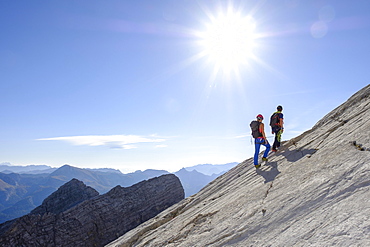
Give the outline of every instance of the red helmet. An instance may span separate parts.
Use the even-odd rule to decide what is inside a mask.
[[[256,119],[257,118],[259,120],[263,120],[264,118],[261,114],[257,115]]]

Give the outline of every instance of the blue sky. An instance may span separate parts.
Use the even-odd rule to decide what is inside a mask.
[[[140,0],[136,1],[21,1],[2,0],[0,4],[0,104],[0,162],[9,162],[15,165],[42,164],[58,167],[67,164],[79,167],[111,167],[125,172],[148,169],[163,169],[175,171],[183,167],[206,163],[219,164],[243,161],[253,155],[249,124],[259,112],[268,118],[279,104],[284,106],[285,124],[284,139],[289,139],[310,128],[321,118],[370,82],[370,4],[367,0],[347,1],[314,0],[216,1],[169,0],[165,1]],[[252,37],[253,44],[234,44],[226,49],[226,53],[243,55],[238,57],[220,58],[205,40],[206,35],[224,16],[242,19],[237,36],[252,27],[248,37]],[[243,53],[247,45],[249,53]]]

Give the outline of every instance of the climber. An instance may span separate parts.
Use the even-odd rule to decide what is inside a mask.
[[[267,162],[267,158],[268,152],[269,152],[271,147],[266,137],[264,130],[263,118],[264,117],[260,114],[256,116],[257,120],[251,121],[250,126],[252,130],[252,135],[254,139],[255,137],[255,145],[254,164],[256,168],[258,168],[262,165],[258,163],[258,157],[260,149],[261,144],[265,146],[266,148],[264,152],[262,160]]]
[[[281,136],[284,130],[283,123],[284,125],[283,119],[283,115],[282,111],[283,109],[281,105],[277,106],[277,111],[273,113],[270,119],[270,125],[272,129],[272,134],[275,134],[275,137],[274,142],[272,148],[272,152],[277,152],[277,150],[280,146],[281,140]]]

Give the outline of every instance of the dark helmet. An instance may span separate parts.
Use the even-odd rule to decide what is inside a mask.
[[[284,110],[283,109],[283,108],[280,104],[278,107],[277,105],[277,110],[280,111]]]
[[[263,120],[264,119],[262,115],[260,114],[255,117],[259,120]]]

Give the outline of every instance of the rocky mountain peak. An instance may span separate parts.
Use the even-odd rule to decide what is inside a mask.
[[[96,196],[97,192],[90,189],[77,180],[72,180],[63,186],[46,200],[38,209],[27,215],[17,219],[0,225],[0,243],[4,246],[25,246],[29,247],[38,246],[72,246],[74,247],[103,246],[140,224],[155,216],[160,212],[177,203],[184,198],[184,191],[179,179],[174,174],[168,174],[145,181],[136,184],[126,188],[117,186],[107,193],[102,195]],[[78,195],[70,195],[74,192],[83,196],[87,194],[92,197],[74,206],[72,204],[76,202]],[[58,203],[66,205],[59,208]],[[74,197],[69,200],[68,195]],[[67,203],[62,202],[63,198]]]
[[[51,213],[58,214],[65,211],[70,208],[71,208],[84,201],[92,198],[100,194],[94,189],[86,185],[82,182],[76,179],[72,179],[72,180],[68,182],[62,186],[55,192],[45,199],[42,204],[38,207],[31,211],[31,214],[39,214],[41,215],[47,213]]]

